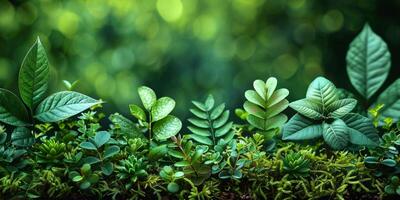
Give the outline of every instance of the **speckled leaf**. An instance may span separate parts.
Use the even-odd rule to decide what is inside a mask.
[[[130,104],[129,106],[130,112],[134,117],[142,121],[146,121],[146,113],[138,106],[134,104]]]
[[[168,97],[163,97],[159,99],[158,99],[151,109],[152,122],[155,122],[164,118],[174,109],[175,105],[175,101],[172,99]]]
[[[155,93],[151,88],[144,86],[142,86],[138,88],[138,93],[143,105],[144,106],[146,110],[150,111],[152,107],[156,102],[157,98]]]
[[[180,130],[182,127],[182,123],[177,117],[170,115],[168,115],[168,116],[159,121],[158,121],[154,124],[153,131],[155,138],[159,140],[165,140],[171,137],[176,135]]]

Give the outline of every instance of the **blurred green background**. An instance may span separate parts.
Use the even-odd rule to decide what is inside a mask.
[[[51,92],[63,89],[61,80],[81,80],[77,90],[109,102],[105,105],[106,113],[119,112],[128,114],[128,103],[138,103],[137,86],[147,85],[153,88],[159,96],[171,96],[177,100],[177,109],[174,113],[181,117],[187,117],[191,99],[203,100],[208,93],[213,93],[217,100],[226,102],[231,109],[241,106],[244,100],[243,92],[251,87],[254,79],[265,79],[270,76],[279,78],[279,86],[291,89],[290,100],[302,98],[310,81],[318,75],[325,75],[339,86],[351,89],[345,70],[345,56],[348,45],[360,30],[365,22],[369,22],[373,29],[387,42],[392,53],[392,72],[389,79],[393,80],[399,76],[400,24],[400,1],[364,0],[328,0],[324,1],[314,0],[159,0],[49,1],[0,1],[0,86],[17,91],[16,79],[19,67],[26,52],[33,43],[36,37],[40,37],[46,48],[52,69]]]

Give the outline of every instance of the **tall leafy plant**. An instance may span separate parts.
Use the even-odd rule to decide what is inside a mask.
[[[366,109],[373,104],[384,104],[384,106],[381,110],[381,120],[387,118],[391,118],[397,121],[399,120],[400,106],[400,79],[398,79],[379,95],[375,103],[371,102],[373,96],[383,84],[388,76],[391,65],[391,55],[386,44],[381,37],[374,33],[368,24],[366,24],[363,29],[351,43],[346,57],[347,65],[347,73],[351,83],[358,92],[363,96]]]
[[[26,55],[21,66],[18,78],[18,84],[20,96],[22,100],[16,95],[10,91],[0,88],[0,121],[13,126],[29,126],[33,124],[35,119],[44,122],[54,122],[66,119],[102,102],[77,92],[69,91],[64,91],[53,94],[46,98],[46,94],[49,82],[49,64],[45,50],[39,38],[38,38]]]
[[[289,94],[288,90],[284,88],[276,89],[277,85],[277,79],[273,77],[269,77],[266,81],[259,80],[255,80],[253,83],[254,90],[246,90],[245,95],[246,100],[243,106],[245,110],[248,114],[246,118],[247,122],[256,128],[260,134],[264,135],[265,139],[269,139],[277,133],[287,120],[287,116],[285,114],[281,113],[288,107],[289,103],[286,98]]]
[[[307,91],[306,98],[292,102],[289,106],[299,113],[294,115],[283,128],[283,140],[308,140],[322,137],[328,145],[334,149],[343,149],[350,144],[369,146],[376,146],[379,142],[379,137],[376,130],[373,125],[371,120],[359,114],[350,113],[358,102],[352,98],[339,99],[338,92],[334,84],[325,78],[321,77],[317,77],[310,85]]]
[[[204,103],[196,101],[191,101],[195,107],[189,110],[195,116],[187,120],[193,125],[187,127],[193,133],[189,136],[197,142],[201,144],[212,146],[220,145],[224,145],[232,140],[235,134],[232,128],[233,122],[229,121],[229,110],[225,110],[225,106],[224,102],[216,106],[215,105],[215,101],[213,96],[209,95]]]

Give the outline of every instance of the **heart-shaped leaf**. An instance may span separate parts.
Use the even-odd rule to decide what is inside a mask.
[[[344,99],[338,100],[329,105],[327,109],[329,113],[329,116],[333,118],[339,118],[347,114],[352,111],[357,104],[357,100],[356,100],[352,98],[348,98]]]
[[[332,124],[324,123],[323,124],[323,137],[326,143],[331,147],[338,150],[343,149],[347,146],[350,139],[349,136],[348,129],[345,123],[340,119],[336,119],[336,120],[331,123]]]
[[[52,95],[48,97],[39,104],[36,110],[35,114],[35,118],[43,122],[55,122],[66,119],[79,113],[97,104],[102,103],[101,101],[98,101],[92,98],[74,91],[62,91],[64,92],[59,92]]]
[[[0,88],[0,121],[7,124],[15,126],[25,126],[29,124],[27,122],[29,118],[27,111],[25,107],[18,97],[10,91],[3,89]]]
[[[18,80],[20,95],[25,104],[32,110],[45,96],[45,92],[47,91],[49,78],[49,66],[48,61],[44,47],[43,47],[39,38],[38,37],[34,45],[30,49],[24,59],[21,66]]]
[[[11,141],[13,145],[21,147],[29,147],[33,145],[35,141],[35,139],[31,132],[28,128],[24,127],[18,127],[14,129],[11,135]]]
[[[93,139],[93,141],[97,147],[98,148],[99,148],[109,141],[111,137],[110,133],[109,133],[106,131],[99,131],[99,133],[98,131]]]
[[[325,108],[335,101],[338,100],[338,96],[335,85],[324,77],[317,77],[309,86],[307,91],[306,98],[310,99],[320,104]]]
[[[146,110],[150,111],[152,107],[156,102],[157,98],[155,93],[151,88],[144,86],[142,86],[138,88],[138,93],[143,105],[144,106]]]
[[[151,109],[152,122],[155,122],[164,118],[174,109],[175,105],[175,101],[172,99],[168,97],[163,97],[159,99],[158,99]]]
[[[354,113],[350,113],[341,118],[346,124],[348,128],[349,132],[350,142],[357,145],[372,146],[376,146],[379,144],[379,140],[380,138],[371,120],[370,119],[359,114]]]
[[[165,140],[171,137],[176,135],[180,130],[182,127],[182,123],[177,117],[170,115],[168,115],[168,116],[159,121],[158,121],[154,124],[153,131],[154,135],[157,140]]]
[[[308,99],[302,99],[290,103],[289,106],[301,114],[309,118],[316,120],[322,119],[323,117],[323,110],[322,105],[312,100]]]
[[[322,125],[318,124],[313,124],[315,123],[311,120],[299,114],[295,114],[283,127],[282,135],[283,134],[282,140],[305,140],[314,139],[319,137],[322,135],[323,129]]]
[[[384,104],[384,106],[380,111],[380,118],[382,122],[385,118],[391,118],[395,121],[398,121],[400,117],[400,79],[398,79],[393,83],[378,97],[377,102],[379,104]]]
[[[388,75],[391,64],[391,56],[386,44],[381,38],[372,31],[368,24],[366,24],[361,32],[351,43],[346,57],[347,65],[347,73],[352,84],[361,95],[368,99],[381,87]]]

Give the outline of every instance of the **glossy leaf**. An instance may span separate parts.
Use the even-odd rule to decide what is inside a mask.
[[[264,81],[260,80],[256,80],[253,82],[253,86],[258,95],[263,99],[264,99],[264,102],[267,98],[267,94],[266,87]]]
[[[119,153],[120,152],[120,148],[118,146],[114,145],[112,146],[108,146],[110,147],[105,148],[104,153],[104,159],[106,159],[115,155]]]
[[[168,115],[168,116],[159,121],[158,121],[154,124],[153,131],[155,138],[159,140],[164,140],[168,139],[173,136],[174,136],[179,132],[182,127],[182,123],[177,117],[170,115]]]
[[[97,104],[101,103],[103,102],[99,101],[80,93],[72,91],[62,91],[64,92],[59,92],[52,95],[48,97],[39,104],[36,110],[35,114],[35,118],[43,122],[55,122],[63,120],[80,113],[89,108]]]
[[[326,123],[323,124],[323,137],[326,143],[331,147],[338,150],[343,149],[347,146],[350,139],[349,136],[348,129],[345,123],[340,119],[336,119],[335,121],[330,124]]]
[[[109,133],[106,131],[100,131],[98,132],[97,132],[93,139],[93,141],[97,147],[98,148],[102,147],[103,145],[109,141],[111,137],[110,133]]]
[[[93,143],[89,142],[82,142],[80,145],[81,148],[89,150],[97,150],[97,148]]]
[[[30,49],[24,59],[21,66],[18,79],[18,84],[21,98],[28,107],[32,110],[45,96],[45,92],[47,91],[49,79],[49,66],[48,61],[45,50],[41,43],[39,37],[34,44]]]
[[[35,139],[31,132],[28,128],[24,127],[18,127],[14,129],[11,135],[11,141],[13,145],[21,147],[29,147],[33,145],[35,141]]]
[[[338,96],[335,85],[324,77],[318,77],[312,81],[307,90],[306,98],[315,101],[315,102],[320,104],[323,106],[323,110],[332,103],[338,100]]]
[[[340,118],[351,112],[355,107],[357,104],[357,100],[351,98],[347,98],[345,99],[337,100],[327,107],[327,109],[329,112],[329,116],[333,118]]]
[[[382,122],[385,118],[391,118],[395,121],[399,121],[400,117],[400,79],[398,79],[388,87],[378,98],[376,102],[379,104],[384,104],[384,106],[380,111],[380,118]]]
[[[134,104],[130,104],[129,106],[130,112],[134,117],[142,121],[146,121],[146,113],[138,106]]]
[[[289,106],[293,109],[297,111],[299,113],[309,118],[316,120],[322,119],[323,117],[323,108],[321,104],[315,102],[315,101],[308,99],[302,99],[290,103]]]
[[[368,146],[376,146],[379,144],[379,140],[380,138],[377,131],[373,125],[372,121],[370,119],[359,114],[354,113],[350,113],[341,118],[346,124],[348,128],[349,132],[350,142],[354,144]]]
[[[27,122],[29,118],[28,113],[24,105],[16,95],[11,92],[7,90],[3,89],[0,88],[0,121],[7,124],[15,126],[25,126],[29,124]]]
[[[259,106],[264,107],[265,107],[264,103],[264,99],[262,99],[262,98],[259,94],[258,95],[256,91],[252,90],[247,90],[245,93],[245,98],[250,102]]]
[[[151,109],[152,122],[155,122],[164,118],[169,114],[171,113],[175,106],[175,101],[172,99],[168,97],[163,97],[159,99],[158,99]]]
[[[146,110],[150,111],[152,107],[156,102],[157,98],[155,93],[151,88],[144,86],[142,86],[138,88],[138,93],[142,103]]]
[[[368,24],[366,24],[361,32],[351,43],[346,57],[347,65],[347,72],[352,84],[361,95],[368,99],[381,87],[388,75],[391,64],[391,55],[385,42],[377,35],[373,32]]]
[[[244,110],[248,113],[262,119],[265,119],[266,115],[264,111],[258,106],[257,105],[252,103],[248,101],[246,101],[243,105]]]
[[[322,136],[323,129],[322,125],[313,123],[315,122],[299,114],[295,114],[283,127],[282,133],[283,135],[282,139],[285,140],[306,140],[318,138]]]

